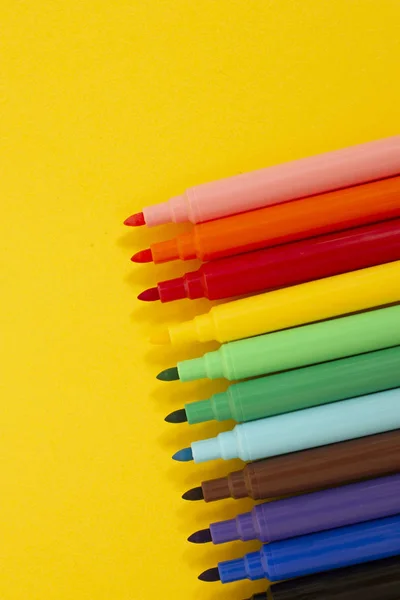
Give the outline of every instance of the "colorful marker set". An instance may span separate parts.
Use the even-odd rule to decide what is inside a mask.
[[[196,259],[209,262],[179,278],[162,281],[139,295],[139,300],[168,302],[185,298],[234,299],[190,320],[156,332],[151,341],[158,344],[220,341],[220,349],[162,371],[157,377],[163,381],[225,378],[233,382],[226,391],[195,402],[190,402],[166,417],[168,423],[195,423],[233,419],[238,423],[233,429],[175,452],[174,460],[199,462],[239,458],[247,463],[242,470],[203,483],[182,495],[185,500],[210,502],[230,498],[269,500],[232,519],[216,522],[188,537],[190,542],[221,544],[237,540],[262,542],[261,550],[221,563],[199,575],[201,580],[228,583],[245,579],[267,579],[272,583],[266,592],[253,596],[251,600],[394,599],[400,598],[400,135],[194,187],[165,203],[149,207],[125,220],[126,225],[137,226],[189,221],[194,225],[192,231],[138,252],[132,259],[135,263]]]

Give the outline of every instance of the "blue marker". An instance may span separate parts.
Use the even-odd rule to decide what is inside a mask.
[[[250,422],[239,424],[233,430],[221,433],[216,437],[192,443],[191,448],[186,448],[176,453],[173,458],[180,461],[193,461],[199,463],[221,458],[225,460],[239,458],[245,461],[251,461],[357,438],[400,428],[400,387],[396,389],[364,396]]]
[[[283,541],[266,544],[257,552],[250,553],[239,559],[222,562],[216,568],[210,569],[201,574],[199,578],[204,581],[219,581],[228,583],[245,579],[256,580],[266,578],[273,582],[317,573],[400,555],[400,515],[364,523],[297,537]]]

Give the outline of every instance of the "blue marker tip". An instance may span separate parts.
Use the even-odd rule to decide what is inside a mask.
[[[184,462],[192,461],[193,460],[193,456],[191,448],[189,447],[190,448],[185,448],[175,453],[172,458],[177,461]]]

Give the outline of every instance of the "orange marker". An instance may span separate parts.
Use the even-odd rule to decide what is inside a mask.
[[[281,244],[322,234],[341,230],[380,221],[400,216],[400,176],[395,177],[306,198],[229,217],[196,225],[191,231],[166,241],[153,244],[150,249],[139,252],[132,257],[133,262],[147,262],[162,263],[178,259],[187,260],[196,258],[205,261]]]

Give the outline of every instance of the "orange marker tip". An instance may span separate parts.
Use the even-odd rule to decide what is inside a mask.
[[[146,223],[145,221],[143,212],[139,212],[139,213],[134,214],[127,218],[124,222],[125,225],[130,226],[136,227],[145,225]]]
[[[156,331],[151,335],[150,339],[150,343],[154,345],[165,345],[170,343],[170,337],[169,332],[167,328],[163,329],[160,329]]]
[[[148,263],[153,261],[153,258],[151,249],[147,249],[140,251],[135,254],[131,257],[131,261],[137,263]]]

